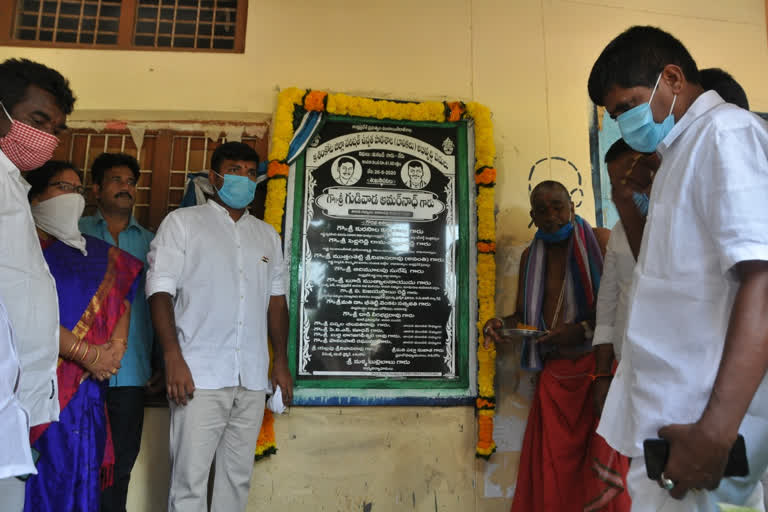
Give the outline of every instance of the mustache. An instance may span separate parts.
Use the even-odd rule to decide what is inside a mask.
[[[130,198],[128,199],[133,199],[133,196],[129,193],[125,191],[123,191],[116,194],[115,194],[114,198],[125,197]]]

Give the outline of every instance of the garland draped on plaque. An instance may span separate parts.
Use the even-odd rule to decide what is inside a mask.
[[[494,386],[496,347],[484,348],[482,326],[495,315],[495,231],[494,202],[496,171],[494,167],[495,151],[491,114],[488,108],[478,103],[428,101],[424,102],[398,102],[294,88],[286,88],[279,93],[276,111],[273,121],[273,134],[269,153],[267,194],[264,220],[282,234],[287,192],[287,180],[291,162],[303,150],[326,114],[379,119],[410,121],[428,121],[442,123],[474,120],[476,205],[477,209],[477,249],[478,345],[477,349],[478,371],[478,395],[475,403],[478,423],[477,456],[487,458],[497,449],[493,439],[493,420],[496,406]]]

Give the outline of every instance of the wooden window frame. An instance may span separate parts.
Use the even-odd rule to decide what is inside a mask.
[[[174,138],[198,138],[209,139],[205,132],[186,126],[181,122],[173,128],[160,128],[148,127],[144,135],[151,134],[154,140],[151,159],[141,161],[142,169],[151,170],[151,180],[149,184],[147,212],[142,225],[154,233],[166,215],[179,205],[171,202],[171,191],[177,185],[173,185],[173,175],[178,176],[180,170],[174,168],[173,162],[174,148]],[[72,155],[75,145],[74,136],[119,137],[130,137],[130,131],[125,128],[79,128],[75,127],[60,136],[60,143],[54,155],[55,160],[73,160],[76,166],[83,166],[83,172],[92,164],[86,151],[84,164]],[[253,146],[262,160],[266,159],[268,152],[268,129],[265,128],[263,136],[252,134],[243,136],[253,140]],[[259,218],[263,217],[264,202],[266,195],[266,182],[262,182],[257,189],[255,202],[252,206],[251,213]],[[93,206],[92,198],[89,194],[87,207]],[[199,172],[204,169],[186,169],[186,172]],[[222,138],[221,133],[213,143],[218,143]],[[270,121],[252,123],[268,125]],[[86,179],[86,186],[90,188],[91,182]],[[121,151],[111,148],[106,151],[114,152]],[[208,164],[213,150],[207,155]],[[141,159],[140,149],[136,159]]]
[[[0,0],[0,13],[9,13],[9,15],[0,16],[0,45],[7,46],[71,49],[122,50],[139,51],[159,51],[205,53],[244,53],[247,16],[248,0],[237,0],[236,23],[233,49],[197,48],[137,46],[133,44],[134,31],[137,9],[137,0],[123,0],[121,4],[121,13],[118,31],[118,40],[116,45],[98,44],[19,40],[13,38],[13,28],[18,0]]]

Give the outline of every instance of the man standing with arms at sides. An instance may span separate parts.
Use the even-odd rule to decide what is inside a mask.
[[[58,144],[58,134],[66,129],[66,116],[72,112],[75,99],[67,81],[60,73],[41,64],[23,59],[9,59],[0,64],[0,182],[0,294],[5,304],[15,339],[21,370],[17,387],[18,399],[29,416],[29,427],[58,420],[59,412],[56,367],[59,350],[59,336],[73,336],[71,332],[59,326],[58,301],[54,280],[43,257],[27,197],[29,185],[20,174],[39,167],[51,158]],[[12,476],[0,479],[0,510],[15,512],[23,508],[25,483]],[[0,450],[15,450],[21,447],[3,445]],[[2,442],[14,442],[8,437]]]
[[[222,145],[213,153],[209,178],[217,193],[206,204],[172,211],[163,221],[151,246],[147,287],[153,323],[164,354],[167,392],[170,400],[170,431],[171,477],[168,508],[170,512],[206,512],[206,493],[210,467],[215,454],[216,463],[211,512],[237,512],[246,510],[253,466],[253,456],[263,416],[268,379],[269,358],[266,335],[271,340],[274,356],[272,384],[280,387],[287,404],[292,400],[292,383],[287,360],[288,313],[285,292],[283,260],[280,237],[272,227],[250,215],[246,208],[253,199],[258,175],[258,154],[245,143],[231,142]]]
[[[91,170],[93,192],[99,204],[95,215],[81,218],[79,225],[82,233],[93,236],[122,249],[143,262],[145,266],[132,304],[127,349],[121,361],[122,366],[119,372],[111,378],[106,400],[115,454],[114,485],[104,490],[101,497],[101,511],[106,512],[125,512],[130,474],[139,451],[143,426],[145,386],[149,386],[152,368],[153,334],[147,301],[145,295],[146,257],[154,235],[140,225],[132,215],[140,173],[139,163],[133,156],[126,154],[103,153],[94,160]]]
[[[696,63],[679,40],[655,27],[632,27],[612,41],[603,51],[593,67],[588,84],[590,98],[617,119],[624,139],[637,152],[658,152],[662,163],[654,180],[647,223],[631,290],[622,359],[608,395],[598,432],[616,449],[634,459],[627,480],[635,511],[714,511],[720,501],[740,505],[747,501],[768,464],[768,388],[764,383],[768,360],[768,220],[768,130],[761,118],[724,101],[716,92],[703,90]],[[669,443],[668,458],[658,483],[647,478],[643,455],[643,440],[660,437]],[[723,478],[726,462],[739,433],[746,441],[750,475],[745,478]]]

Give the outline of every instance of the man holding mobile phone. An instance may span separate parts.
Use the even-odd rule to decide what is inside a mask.
[[[634,150],[645,153],[658,152],[662,162],[654,179],[647,222],[631,290],[622,359],[607,398],[598,432],[617,450],[634,459],[626,480],[635,511],[714,511],[720,502],[745,505],[768,464],[768,384],[764,378],[768,367],[768,186],[768,127],[759,117],[726,102],[714,91],[704,91],[695,61],[681,43],[671,35],[655,27],[632,27],[613,40],[598,58],[589,77],[589,96],[617,120],[624,139]],[[659,437],[669,442],[669,455],[658,482],[648,479],[643,457],[643,441]],[[723,478],[730,452],[740,432],[745,438],[750,474],[747,478]]]

